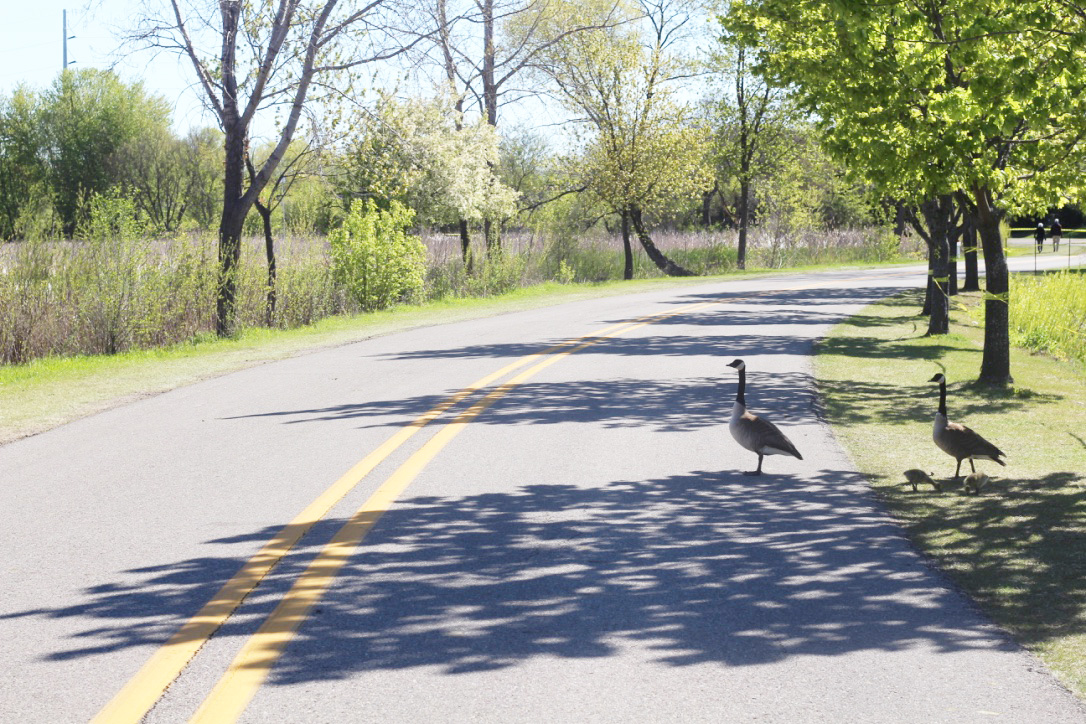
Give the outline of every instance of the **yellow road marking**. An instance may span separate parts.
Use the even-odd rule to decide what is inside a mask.
[[[341,569],[373,526],[433,458],[475,418],[517,386],[563,358],[603,340],[678,314],[715,303],[703,302],[659,315],[654,315],[647,321],[631,324],[608,334],[601,334],[575,347],[553,354],[498,387],[446,425],[393,473],[358,510],[299,577],[284,598],[238,653],[226,672],[190,721],[195,722],[235,722],[267,677],[271,668],[311,609],[322,597]]]
[[[526,356],[480,379],[459,391],[401,429],[350,469],[271,539],[188,621],[157,651],[121,690],[91,721],[95,724],[137,722],[149,711],[203,645],[222,625],[267,574],[326,513],[380,463],[424,427],[463,399],[509,373],[577,341],[620,329],[636,322],[622,322]]]

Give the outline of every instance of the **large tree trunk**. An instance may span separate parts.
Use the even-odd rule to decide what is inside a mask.
[[[469,227],[467,220],[461,219],[458,224],[459,228],[459,234],[461,243],[462,257],[468,273],[473,273],[473,256],[471,250],[471,241]]]
[[[981,278],[977,268],[976,259],[976,213],[969,203],[962,203],[962,229],[961,248],[962,254],[965,258],[965,280],[960,287],[962,292],[976,292],[981,291]],[[965,200],[969,201],[968,196],[964,196]],[[959,195],[959,199],[963,199],[963,195]]]
[[[636,207],[632,207],[629,212],[630,220],[642,246],[651,260],[666,274],[670,276],[696,276],[696,274],[673,262],[655,246],[644,225],[641,210]]]
[[[976,244],[974,232],[974,239],[971,246],[967,247],[963,246],[965,265],[965,278],[963,284],[960,289],[962,291],[980,291],[979,280],[978,248]]]
[[[630,237],[630,215],[628,210],[621,211],[621,230],[624,249],[624,280],[633,280],[633,258],[632,247]]]
[[[265,324],[269,327],[273,326],[277,301],[276,285],[277,269],[271,222],[271,209],[261,203],[258,198],[254,204],[262,219],[267,263],[267,281],[265,315]]]
[[[216,334],[221,337],[231,337],[236,332],[237,271],[240,263],[241,229],[244,219],[236,208],[225,209],[219,232],[219,274],[216,307]]]
[[[921,205],[930,237],[929,254],[930,261],[929,266],[930,314],[927,335],[946,334],[949,330],[949,298],[947,292],[949,281],[949,235],[953,206],[952,197],[945,195]]]
[[[496,129],[498,122],[498,88],[496,76],[495,15],[494,0],[482,0],[481,5],[484,37],[483,50],[483,61],[481,75],[486,122]],[[488,259],[501,253],[500,223],[495,223],[490,219],[484,219],[484,235]],[[493,163],[487,163],[493,179],[498,171]]]
[[[986,268],[985,287],[985,325],[984,344],[979,381],[993,385],[1006,385],[1014,382],[1010,372],[1009,315],[1009,274],[999,227],[1004,211],[996,207],[990,191],[986,188],[974,190],[977,211],[976,218]]]
[[[245,200],[243,192],[243,180],[247,150],[245,134],[236,126],[226,127],[224,146],[225,151],[223,207],[219,230],[219,274],[216,310],[216,334],[221,337],[232,336],[236,330],[237,273],[240,260],[241,237],[243,225],[251,203]]]
[[[737,269],[745,269],[746,265],[749,219],[749,208],[750,182],[745,180],[740,182],[740,192],[738,202],[738,223],[739,227],[738,234]]]

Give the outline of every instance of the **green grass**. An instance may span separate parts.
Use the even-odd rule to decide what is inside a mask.
[[[838,327],[820,344],[815,366],[829,421],[854,461],[918,547],[952,577],[996,621],[1037,654],[1080,696],[1086,696],[1086,376],[1081,366],[1016,348],[1012,353],[1013,387],[1004,390],[975,385],[981,358],[982,331],[961,306],[979,304],[978,294],[957,296],[950,335],[925,338],[926,320],[917,315],[922,298],[913,291],[870,307]],[[961,487],[949,484],[956,463],[932,443],[932,420],[937,404],[937,388],[926,381],[942,370],[948,378],[948,410],[951,420],[964,422],[1008,453],[1006,469],[985,461],[976,465],[994,479],[979,495],[965,495]],[[929,490],[913,492],[901,473],[919,467],[945,483],[942,494]]]
[[[1029,275],[1011,275],[1011,323],[1013,339],[1017,343],[1032,350],[1050,353],[1057,357],[1086,363],[1086,269],[1073,269]]]

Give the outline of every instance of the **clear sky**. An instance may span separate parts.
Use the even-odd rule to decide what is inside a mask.
[[[203,111],[196,89],[189,89],[193,72],[172,54],[153,58],[147,52],[129,56],[120,53],[115,30],[129,22],[143,3],[138,0],[95,0],[89,7],[77,0],[0,0],[0,94],[7,95],[21,83],[36,89],[44,89],[53,83],[63,64],[63,11],[67,8],[68,36],[76,36],[68,40],[68,58],[73,68],[113,68],[125,82],[143,81],[146,87],[174,104],[174,124],[181,133],[190,128],[213,124],[213,119]]]
[[[193,128],[215,125],[215,119],[203,108],[201,91],[193,85],[194,75],[189,62],[167,52],[154,57],[146,51],[128,55],[122,52],[119,37],[122,30],[132,26],[141,9],[158,4],[157,0],[0,0],[0,95],[9,95],[20,83],[41,91],[51,85],[62,67],[63,45],[62,16],[67,8],[68,36],[68,58],[72,68],[113,68],[124,82],[142,81],[148,90],[163,97],[174,106],[173,119],[176,132],[184,133]],[[547,138],[555,133],[555,125],[565,120],[565,114],[538,97],[501,109],[502,127],[538,128]],[[265,136],[271,131],[270,120],[257,119],[253,137]]]

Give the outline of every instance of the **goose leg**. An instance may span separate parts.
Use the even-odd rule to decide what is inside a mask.
[[[957,465],[954,480],[956,481],[961,478],[960,477],[960,469],[962,460],[958,458]]]
[[[762,471],[761,469],[762,467],[763,455],[759,453],[758,458],[758,464],[756,470],[747,472],[744,474],[751,475],[761,475]]]
[[[975,467],[974,461],[972,457],[969,458],[971,469],[971,470],[974,474],[976,472]]]

